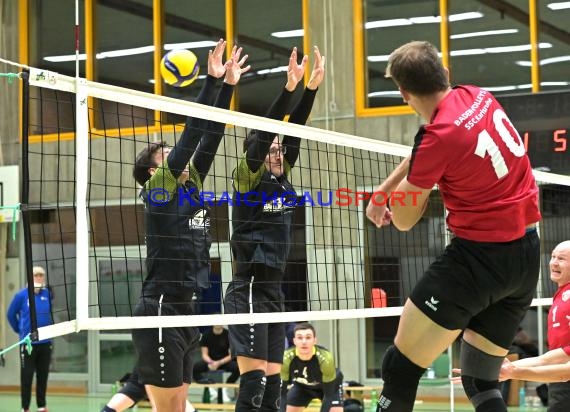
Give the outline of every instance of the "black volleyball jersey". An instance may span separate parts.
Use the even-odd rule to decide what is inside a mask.
[[[189,163],[190,178],[183,184],[179,183],[172,173],[166,160],[146,183],[140,194],[145,206],[145,216],[147,256],[146,260],[147,276],[143,284],[142,296],[157,296],[163,294],[189,300],[194,291],[200,288],[209,288],[210,252],[211,241],[209,208],[200,202],[201,181],[195,168]]]
[[[284,272],[291,245],[291,227],[293,220],[293,212],[297,198],[293,187],[287,178],[290,168],[286,160],[284,174],[278,178],[266,170],[263,164],[256,173],[250,173],[244,157],[235,172],[232,216],[233,230],[231,245],[236,267],[236,274],[247,274],[251,269],[252,264],[259,263],[278,270]]]
[[[296,348],[294,347],[287,349],[284,354],[283,364],[281,370],[281,378],[284,383],[294,383],[312,387],[319,386],[326,383],[333,382],[336,378],[336,367],[332,353],[322,346],[315,345],[312,357],[308,360],[301,360],[297,355]]]

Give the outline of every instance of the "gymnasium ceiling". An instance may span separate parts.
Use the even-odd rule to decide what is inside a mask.
[[[284,72],[259,74],[260,70],[285,66],[292,46],[302,47],[302,37],[276,38],[270,33],[301,28],[301,0],[237,0],[236,31],[239,42],[249,54],[255,75],[242,79],[240,90],[240,110],[254,113],[271,102],[274,93],[267,90],[277,90],[284,81]],[[449,23],[451,34],[469,33],[501,29],[517,31],[509,34],[451,40],[451,48],[470,52],[475,49],[528,45],[528,0],[449,0],[449,14],[477,12],[481,17]],[[147,46],[152,45],[152,0],[97,0],[97,52]],[[218,39],[225,36],[225,0],[165,0],[166,26],[164,34],[165,43],[189,42]],[[74,14],[73,2],[69,0],[36,1],[35,9],[39,20],[35,41],[31,42],[32,55],[39,55],[42,60],[31,64],[74,75],[75,62],[54,63],[43,60],[45,56],[74,54],[73,30]],[[519,62],[530,61],[528,50],[514,53],[490,53],[452,57],[450,63],[455,82],[477,83],[484,86],[523,85],[530,83],[530,68]],[[98,81],[152,91],[152,52],[130,56],[100,59],[97,65]],[[384,56],[405,41],[426,39],[439,45],[439,23],[397,26],[366,30],[365,56]],[[554,12],[545,6],[551,1],[538,0],[541,20],[539,41],[552,45],[541,50],[541,58],[570,55],[570,35],[567,30],[570,9]],[[404,18],[438,16],[438,0],[368,0],[365,5],[366,22]],[[391,82],[383,78],[385,61],[368,62],[368,93],[395,90]],[[545,66],[543,73],[554,81],[570,80],[570,62]],[[352,0],[323,0],[322,19],[327,19],[339,3]],[[371,100],[372,105],[401,104],[393,95]],[[192,99],[192,91],[167,88],[166,93],[176,97]],[[208,48],[195,48],[204,74]],[[325,36],[333,41],[344,33],[329,27]],[[81,23],[83,27],[83,0],[80,4]]]

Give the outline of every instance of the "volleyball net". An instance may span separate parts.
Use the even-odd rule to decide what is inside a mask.
[[[45,265],[54,295],[53,313],[55,325],[39,329],[40,339],[84,330],[127,329],[150,327],[195,326],[397,316],[412,288],[428,266],[443,250],[451,237],[445,225],[445,211],[438,190],[433,190],[427,210],[419,223],[410,232],[400,232],[391,226],[379,229],[366,219],[365,210],[372,191],[412,150],[408,147],[307,126],[301,126],[118,87],[101,84],[32,68],[29,74],[29,92],[24,105],[24,125],[27,132],[23,161],[29,169],[25,222],[30,230],[30,251],[33,263]],[[200,193],[200,199],[208,209],[211,235],[209,287],[201,290],[196,303],[198,316],[136,317],[132,315],[146,275],[145,257],[144,208],[132,171],[136,155],[153,141],[175,147],[188,116],[226,124],[225,133]],[[229,243],[232,231],[232,174],[243,153],[243,141],[252,129],[301,138],[300,156],[289,176],[296,195],[276,202],[288,202],[293,212],[291,248],[282,285],[286,309],[285,313],[223,314],[223,298],[232,276],[232,257]],[[538,304],[547,304],[555,289],[548,277],[548,259],[553,246],[566,238],[570,227],[567,206],[570,202],[570,177],[536,171],[541,193],[541,206],[544,218],[539,227],[543,246],[542,274],[537,290]]]

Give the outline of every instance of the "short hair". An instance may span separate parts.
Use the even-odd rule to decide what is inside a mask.
[[[45,271],[43,267],[41,266],[33,266],[33,270],[32,271],[33,275],[38,275],[45,276]]]
[[[133,176],[139,185],[144,186],[147,180],[149,180],[151,176],[148,169],[154,167],[159,167],[154,160],[154,155],[160,150],[166,146],[164,142],[159,143],[151,143],[138,154],[135,161],[133,168]]]
[[[426,96],[437,92],[444,91],[449,87],[449,82],[446,70],[439,57],[437,47],[426,41],[412,41],[401,46],[390,54],[386,71],[386,77],[391,77],[399,87],[408,92],[420,96]]]
[[[260,133],[256,130],[250,130],[247,135],[243,142],[243,150],[244,154],[248,150],[249,146],[253,140],[253,137],[258,133]],[[274,139],[277,134],[275,134],[273,138]]]
[[[306,330],[308,329],[312,331],[314,336],[316,337],[316,333],[315,329],[312,324],[311,324],[307,322],[301,322],[303,323],[299,323],[295,326],[293,331],[294,335],[295,335],[297,331],[302,330]]]

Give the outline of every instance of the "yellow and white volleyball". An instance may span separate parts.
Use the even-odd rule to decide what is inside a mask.
[[[199,64],[196,55],[191,51],[184,49],[175,49],[177,50],[172,50],[163,56],[160,66],[161,74],[167,84],[177,87],[184,87],[189,85],[197,78],[199,71]]]

